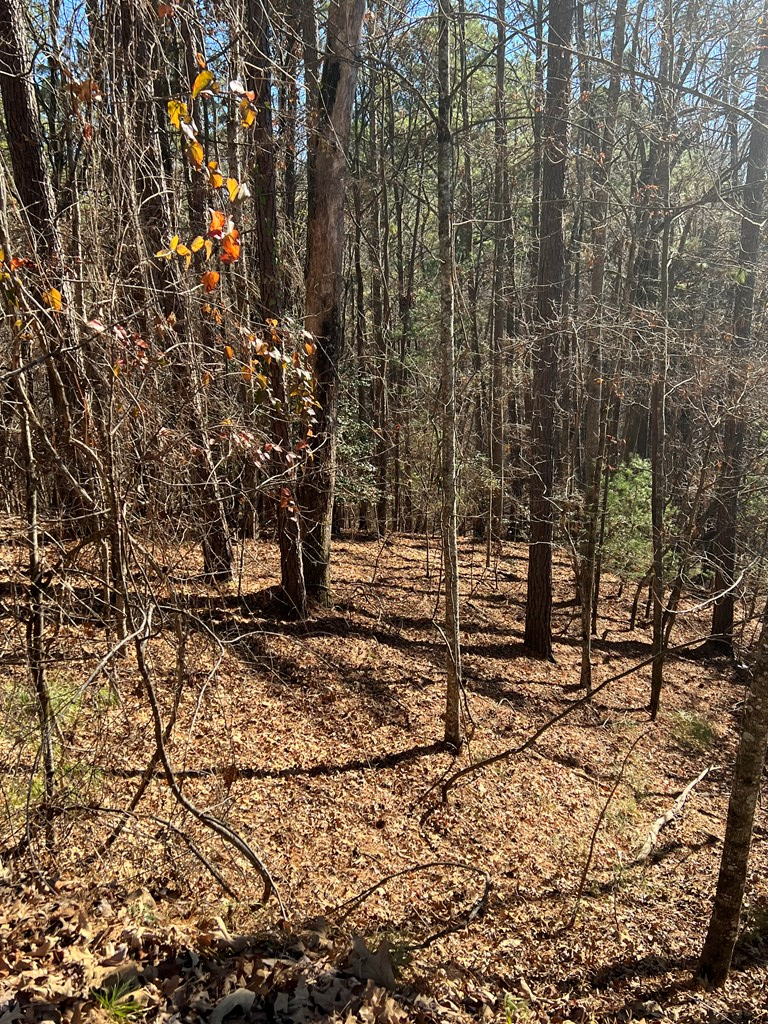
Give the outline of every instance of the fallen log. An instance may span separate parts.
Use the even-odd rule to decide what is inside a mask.
[[[708,766],[684,788],[671,807],[654,822],[643,845],[631,862],[633,866],[644,863],[650,856],[656,844],[660,832],[675,819],[682,809],[688,797],[696,785],[704,779],[711,771],[715,770],[714,766]]]

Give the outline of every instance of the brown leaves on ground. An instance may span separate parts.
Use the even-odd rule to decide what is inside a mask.
[[[138,988],[120,993],[140,1019],[189,1021],[237,1018],[253,994],[245,1020],[352,1020],[382,1022],[449,1020],[583,1022],[768,1020],[765,958],[768,911],[768,863],[763,822],[758,825],[748,888],[745,930],[732,980],[721,994],[692,989],[688,983],[707,923],[717,871],[744,681],[721,663],[671,657],[658,725],[648,724],[649,667],[610,686],[542,736],[537,746],[458,785],[443,806],[436,784],[454,769],[516,745],[577,698],[579,612],[566,559],[557,567],[556,664],[532,661],[522,648],[525,549],[509,545],[486,566],[484,548],[462,544],[462,622],[470,740],[458,757],[441,747],[445,651],[440,632],[439,547],[424,538],[399,538],[387,543],[342,541],[334,547],[335,607],[299,624],[264,617],[261,595],[277,580],[278,551],[262,541],[245,547],[243,582],[214,591],[194,581],[194,552],[163,552],[189,613],[181,664],[177,618],[168,617],[146,647],[166,723],[177,697],[180,705],[168,752],[185,795],[238,829],[265,859],[290,910],[289,931],[284,931],[245,863],[180,810],[159,770],[116,843],[103,847],[153,753],[151,717],[130,655],[111,665],[109,679],[72,698],[107,650],[98,625],[60,626],[50,648],[62,719],[56,863],[49,858],[38,830],[33,851],[25,850],[26,793],[36,749],[34,716],[18,710],[26,682],[20,632],[4,635],[6,715],[0,719],[0,769],[8,814],[0,848],[20,850],[0,891],[0,1022],[103,1019],[110,999],[94,995],[125,973]],[[595,650],[595,682],[644,660],[650,651],[647,629],[628,630],[629,599],[607,578]],[[640,867],[630,863],[654,823],[707,765],[713,765]],[[466,925],[483,884],[456,863],[481,868],[494,884],[482,914]],[[563,929],[573,913],[593,832],[601,821],[574,928]],[[444,864],[390,879],[359,902],[354,897],[396,872],[437,860]],[[701,625],[682,617],[674,642],[696,636]],[[223,893],[201,858],[217,870],[237,898]],[[60,878],[53,894],[42,889],[41,878]],[[640,735],[618,783],[620,765]]]

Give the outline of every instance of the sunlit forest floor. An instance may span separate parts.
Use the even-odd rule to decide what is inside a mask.
[[[24,627],[15,620],[12,595],[4,602],[0,782],[3,817],[0,852],[0,1021],[163,1020],[287,1020],[436,1021],[768,1021],[768,833],[763,810],[758,816],[742,938],[731,980],[723,992],[700,991],[689,983],[705,931],[717,874],[745,675],[723,661],[704,662],[689,651],[669,657],[659,722],[647,719],[650,665],[609,685],[543,734],[535,746],[460,781],[442,803],[439,783],[454,770],[519,744],[579,697],[579,618],[570,563],[558,553],[555,664],[532,661],[522,649],[526,549],[509,543],[486,564],[485,547],[462,541],[462,627],[468,742],[457,757],[442,747],[445,650],[441,634],[440,563],[438,542],[400,537],[387,541],[341,540],[334,545],[335,606],[300,624],[280,619],[264,590],[277,581],[277,548],[261,541],[245,545],[241,579],[217,591],[194,581],[192,559],[161,602],[145,649],[166,725],[180,681],[178,713],[166,746],[185,797],[237,829],[267,863],[285,904],[288,920],[281,923],[274,900],[262,905],[262,881],[241,857],[177,805],[160,767],[128,820],[116,813],[128,805],[156,748],[150,709],[132,648],[91,679],[109,644],[96,620],[50,626],[49,673],[60,726],[54,856],[33,813],[41,789],[34,709],[24,662]],[[594,654],[596,683],[650,658],[648,623],[628,630],[632,591],[605,578]],[[705,768],[710,768],[642,863],[635,861],[654,823]],[[694,615],[678,620],[671,643],[693,640],[706,624]],[[13,554],[3,554],[7,594],[13,595]],[[402,874],[356,901],[380,880],[417,865],[435,866]]]

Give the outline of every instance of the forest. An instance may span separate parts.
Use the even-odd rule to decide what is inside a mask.
[[[768,826],[760,799],[768,736],[768,6],[754,0],[495,0],[0,0],[0,1024],[235,1021],[400,1024],[555,1022],[768,1022]]]

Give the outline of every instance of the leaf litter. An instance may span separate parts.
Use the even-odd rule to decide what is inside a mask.
[[[463,623],[468,742],[458,756],[441,747],[444,651],[439,630],[438,563],[421,537],[382,542],[342,541],[335,547],[336,606],[299,624],[267,616],[258,596],[277,579],[276,551],[264,542],[246,550],[240,593],[190,583],[180,689],[177,624],[166,620],[148,650],[166,722],[178,702],[168,753],[185,794],[233,827],[259,850],[281,890],[290,918],[282,923],[247,864],[179,808],[159,770],[128,820],[121,817],[154,751],[150,714],[131,654],[113,669],[114,701],[98,685],[63,712],[56,859],[49,856],[34,821],[27,847],[24,794],[34,760],[34,721],[23,734],[18,713],[0,729],[3,790],[9,810],[0,855],[0,1023],[117,1019],[172,1021],[467,1021],[767,1021],[768,864],[765,827],[758,821],[749,880],[744,933],[732,978],[721,993],[697,989],[688,984],[708,920],[718,864],[744,680],[724,663],[670,657],[659,724],[650,729],[646,714],[649,668],[618,681],[547,731],[535,746],[456,785],[444,805],[435,786],[456,769],[518,744],[578,697],[578,609],[568,606],[573,584],[567,563],[557,565],[556,663],[529,660],[522,648],[525,550],[511,544],[490,568],[480,548],[462,544]],[[595,654],[598,681],[647,658],[648,630],[628,631],[629,602],[608,578]],[[62,627],[50,645],[60,687],[69,694],[107,651],[94,629]],[[711,769],[664,828],[641,866],[631,863],[655,823],[707,766]],[[6,639],[8,700],[22,688],[21,635]],[[695,637],[702,624],[684,621],[678,640]],[[587,878],[581,877],[597,824]],[[620,779],[618,768],[635,742]],[[208,867],[227,883],[227,895]]]

